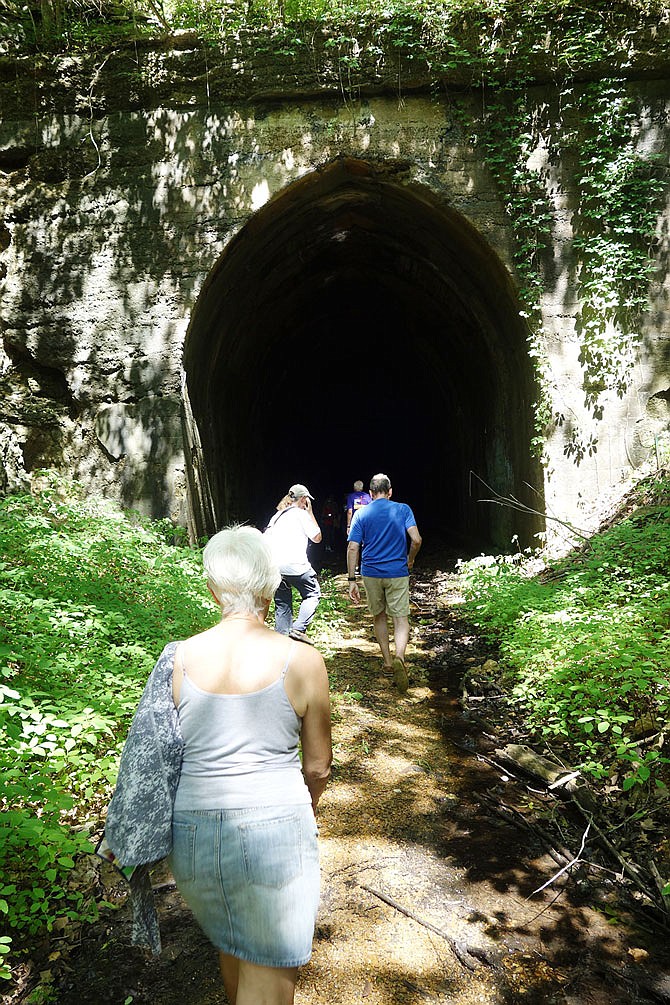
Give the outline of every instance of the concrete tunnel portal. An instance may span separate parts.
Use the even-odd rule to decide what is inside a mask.
[[[534,380],[527,350],[527,334],[507,270],[471,224],[423,187],[407,185],[402,166],[341,159],[289,185],[256,213],[232,240],[207,279],[194,309],[184,347],[187,459],[193,527],[200,536],[236,519],[264,526],[290,483],[307,483],[319,506],[330,492],[340,501],[357,477],[366,483],[377,470],[390,475],[396,499],[412,504],[420,528],[447,546],[476,551],[484,547],[509,548],[514,533],[526,544],[543,525],[540,518],[481,500],[492,497],[483,484],[541,510],[542,475],[532,455]]]

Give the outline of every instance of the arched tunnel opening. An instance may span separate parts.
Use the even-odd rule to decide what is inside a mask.
[[[303,482],[316,497],[315,511],[330,492],[341,501],[359,477],[367,485],[374,472],[385,471],[393,483],[394,498],[411,504],[423,534],[461,551],[510,547],[513,535],[526,545],[543,526],[542,518],[522,507],[542,511],[542,475],[532,454],[534,381],[527,350],[527,333],[507,270],[471,224],[423,187],[407,185],[406,166],[340,159],[288,186],[259,210],[233,239],[206,281],[193,313],[184,348],[187,448],[193,526],[199,536],[237,519],[264,526],[291,483]],[[515,497],[521,507],[488,503],[492,490],[501,497]]]

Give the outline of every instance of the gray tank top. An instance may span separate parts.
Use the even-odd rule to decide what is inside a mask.
[[[260,690],[246,694],[220,694],[203,691],[184,673],[178,710],[179,721],[185,745],[181,773],[174,806],[176,810],[245,808],[273,805],[301,805],[311,801],[302,773],[298,750],[301,722],[286,693],[284,682],[293,648],[292,646],[279,679]]]

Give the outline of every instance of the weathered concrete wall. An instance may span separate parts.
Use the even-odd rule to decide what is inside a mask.
[[[303,93],[268,101],[270,87],[255,80],[256,98],[237,98],[233,84],[208,90],[202,76],[189,87],[170,78],[173,60],[202,61],[202,53],[152,54],[160,95],[141,94],[107,80],[104,102],[78,85],[36,94],[27,81],[6,90],[0,136],[1,383],[0,450],[4,467],[1,489],[12,490],[35,467],[52,464],[146,512],[187,521],[189,495],[182,416],[183,354],[188,328],[206,282],[235,237],[251,227],[261,211],[296,183],[342,158],[372,166],[409,193],[425,193],[435,208],[461,220],[507,275],[512,293],[519,281],[513,266],[514,236],[501,194],[467,125],[477,121],[482,95],[383,94],[357,98]],[[575,162],[554,160],[540,142],[530,154],[552,208],[554,249],[542,306],[550,404],[566,421],[550,428],[544,482],[533,486],[551,514],[581,525],[594,497],[613,488],[658,450],[667,451],[670,410],[670,340],[668,254],[670,191],[658,221],[658,241],[634,383],[623,395],[605,394],[599,419],[585,405],[575,320],[579,307],[573,284],[578,262],[571,225],[576,198]],[[668,156],[670,97],[665,81],[627,84],[639,110],[641,148]],[[496,427],[485,468],[488,478],[503,472],[524,445],[505,446],[503,402],[492,410]],[[530,91],[538,111],[556,105],[553,89],[545,86]],[[576,459],[570,447],[578,426],[582,442],[598,444]],[[516,530],[512,516],[492,535],[500,539]],[[497,481],[505,493],[518,492],[517,476]],[[492,297],[509,316],[511,306],[493,290]],[[522,348],[524,323],[516,318],[508,324],[519,328],[518,345]],[[228,290],[230,302],[248,291]],[[222,502],[215,517],[230,515]],[[482,384],[495,386],[494,372]]]

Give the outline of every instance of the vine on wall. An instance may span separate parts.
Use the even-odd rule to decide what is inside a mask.
[[[550,386],[551,374],[547,355],[544,349],[541,301],[544,285],[543,259],[551,244],[552,236],[553,212],[538,170],[529,166],[530,158],[542,133],[538,110],[529,106],[527,91],[521,83],[500,89],[488,103],[481,121],[482,134],[475,139],[483,145],[485,160],[503,196],[506,213],[513,227],[515,240],[513,258],[521,284],[518,294],[522,307],[521,315],[527,320],[529,331],[528,351],[534,365],[538,387],[538,397],[535,403],[535,433],[531,445],[536,456],[546,462],[543,452],[546,431],[551,420]]]
[[[583,88],[576,102],[585,129],[579,145],[579,205],[574,219],[575,247],[580,257],[576,280],[581,306],[577,320],[586,404],[598,419],[602,416],[602,392],[613,389],[621,398],[628,388],[641,338],[640,327],[647,300],[660,198],[664,188],[658,155],[641,153],[638,147],[640,126],[633,102],[620,82],[603,80]]]
[[[547,120],[530,100],[523,80],[497,90],[482,118],[482,144],[487,164],[499,186],[515,236],[514,261],[521,283],[519,294],[530,329],[529,352],[534,362],[541,392],[536,409],[535,449],[539,456],[549,428],[565,423],[565,416],[550,406],[552,378],[544,347],[540,305],[545,288],[545,255],[551,246],[554,214],[541,168],[529,166],[533,152],[544,144],[547,161],[574,151],[577,165],[575,207],[572,222],[577,263],[573,283],[579,306],[576,323],[586,407],[595,419],[602,419],[606,392],[626,393],[640,346],[642,316],[646,307],[661,198],[667,186],[659,156],[641,149],[642,128],[634,102],[622,81],[604,80],[582,87],[576,95],[569,84],[560,93],[562,114],[572,109],[578,114],[577,127],[571,130],[559,120],[554,140]],[[597,451],[597,435],[582,433],[577,422],[572,421],[564,452],[578,462]]]

